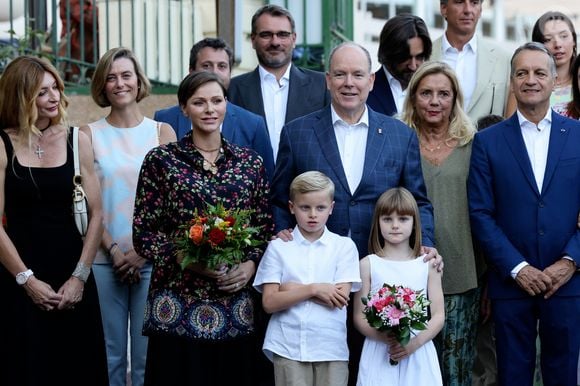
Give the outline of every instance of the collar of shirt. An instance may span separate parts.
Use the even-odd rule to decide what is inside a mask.
[[[290,72],[292,63],[290,63],[282,77],[281,76],[280,81],[277,81],[275,76],[260,65],[258,65],[258,69],[261,83],[264,84],[277,84],[281,88],[285,86],[289,83]]]
[[[545,129],[551,128],[552,118],[552,110],[548,109],[544,118],[537,125],[526,119],[524,115],[518,109],[516,111],[519,123],[522,130],[532,130],[535,132],[541,132]]]
[[[293,238],[296,242],[298,244],[308,244],[320,243],[324,245],[329,245],[330,242],[328,228],[327,230],[326,225],[322,234],[321,237],[316,240],[312,242],[304,238],[304,237],[299,229],[300,228],[296,225],[293,230],[292,233]]]
[[[475,33],[472,38],[465,44],[462,50],[462,51],[466,49],[470,50],[473,54],[477,54],[477,37]],[[456,52],[459,52],[455,47],[451,46],[451,45],[448,40],[445,33],[443,33],[442,38],[442,52],[447,52],[448,50],[452,50]]]
[[[341,125],[344,127],[362,127],[369,128],[369,123],[368,110],[365,103],[365,109],[361,117],[357,123],[353,124],[349,124],[342,119],[336,112],[333,105],[331,103],[331,116],[333,125],[336,129],[337,124]]]
[[[383,69],[387,78],[396,106],[398,112],[402,112],[403,108],[404,101],[408,90],[403,90],[400,81],[395,78],[388,70],[383,64]]]

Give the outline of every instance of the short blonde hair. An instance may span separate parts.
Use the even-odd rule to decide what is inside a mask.
[[[150,94],[151,90],[151,86],[149,81],[138,61],[135,55],[129,48],[123,47],[118,47],[109,50],[99,59],[91,81],[91,95],[96,104],[102,107],[109,107],[111,104],[106,95],[105,90],[108,75],[115,60],[122,58],[127,58],[133,62],[135,72],[138,79],[138,91],[136,101],[139,102]]]
[[[318,171],[309,171],[301,174],[294,178],[289,189],[289,197],[292,202],[298,194],[302,194],[321,191],[328,191],[331,200],[334,199],[335,186],[331,179],[323,173]]]
[[[416,256],[420,256],[422,240],[420,214],[416,200],[408,190],[402,187],[398,187],[389,189],[380,196],[376,203],[371,228],[368,245],[370,253],[379,253],[384,248],[385,240],[381,233],[379,221],[382,215],[389,215],[395,212],[400,215],[408,215],[413,217],[413,229],[409,241],[410,246]]]
[[[420,120],[417,114],[415,106],[416,100],[416,94],[421,81],[426,77],[432,75],[441,74],[447,77],[451,83],[453,95],[453,104],[449,120],[448,133],[451,139],[457,139],[459,146],[463,146],[471,142],[475,134],[476,130],[471,120],[465,112],[463,108],[464,100],[463,94],[454,70],[446,63],[439,61],[431,61],[423,64],[419,67],[412,77],[409,83],[403,109],[402,120],[419,134],[421,133]]]
[[[50,125],[64,123],[67,117],[66,112],[68,105],[68,100],[64,93],[64,84],[57,70],[48,60],[32,56],[25,55],[16,58],[6,67],[0,79],[0,120],[2,128],[16,128],[20,138],[29,143],[33,135],[41,135],[40,129],[35,126],[38,118],[38,110],[36,104],[36,100],[39,95],[45,73],[51,74],[54,78],[60,94],[60,99],[58,105],[58,115],[50,121]]]

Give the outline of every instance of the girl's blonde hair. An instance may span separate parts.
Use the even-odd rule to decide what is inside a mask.
[[[421,233],[421,223],[419,211],[417,203],[412,194],[407,189],[400,187],[396,187],[388,190],[381,195],[376,203],[372,222],[369,240],[369,252],[376,254],[381,252],[385,245],[385,241],[380,229],[380,218],[384,215],[390,215],[395,212],[399,215],[408,215],[413,217],[413,229],[409,241],[409,245],[413,250],[414,256],[419,256],[421,252],[421,246],[422,242]]]
[[[453,95],[453,101],[451,113],[449,119],[448,133],[450,138],[458,141],[459,146],[463,146],[471,142],[475,134],[476,130],[471,120],[465,112],[463,107],[464,99],[462,91],[454,71],[450,66],[443,62],[437,61],[431,61],[421,65],[412,77],[409,83],[405,100],[403,112],[401,119],[419,134],[421,133],[420,120],[415,107],[417,91],[422,80],[426,77],[432,75],[442,74],[448,78],[451,84]]]
[[[58,105],[58,115],[50,120],[51,125],[66,123],[66,109],[68,105],[68,100],[64,93],[64,84],[56,69],[48,60],[32,56],[25,55],[16,58],[10,62],[0,78],[0,129],[14,128],[18,131],[18,142],[31,144],[32,135],[40,136],[41,132],[36,123],[38,116],[38,110],[35,102],[41,89],[45,73],[51,74],[54,78],[60,94],[60,99]]]

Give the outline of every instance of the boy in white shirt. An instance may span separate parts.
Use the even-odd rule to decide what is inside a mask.
[[[273,361],[276,385],[290,386],[295,385],[305,386],[312,385],[346,386],[348,381],[348,353],[346,326],[346,308],[349,298],[349,292],[359,291],[361,284],[358,253],[355,244],[350,238],[337,235],[326,228],[326,223],[333,210],[334,184],[325,174],[315,171],[310,171],[297,176],[290,185],[289,206],[291,213],[295,216],[297,224],[292,233],[293,239],[286,242],[280,239],[272,240],[259,264],[253,286],[262,294],[263,309],[267,312],[273,314],[269,322],[263,347],[265,355]]]

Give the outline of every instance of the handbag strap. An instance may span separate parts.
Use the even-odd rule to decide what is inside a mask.
[[[78,132],[79,128],[77,127],[73,127],[73,135],[72,142],[73,140],[74,167],[75,177],[81,175],[80,172],[79,158],[78,139]]]

